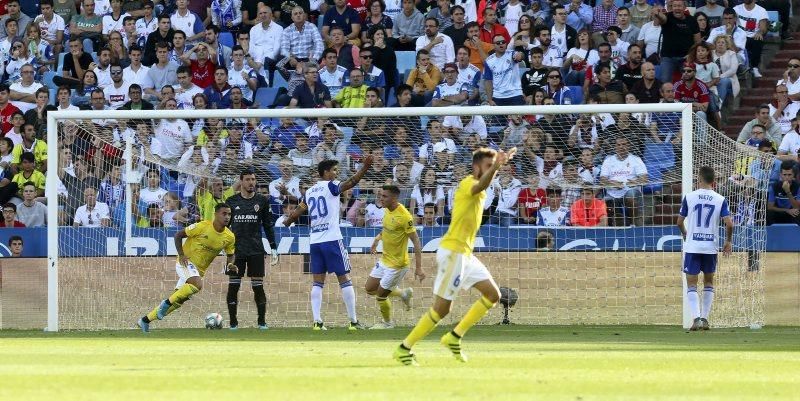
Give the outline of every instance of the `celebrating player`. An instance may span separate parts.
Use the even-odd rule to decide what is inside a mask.
[[[250,280],[257,309],[257,322],[259,329],[267,329],[265,318],[267,297],[264,290],[263,281],[265,274],[265,251],[262,241],[262,226],[271,250],[271,265],[276,265],[278,261],[277,245],[271,220],[268,199],[262,195],[256,193],[256,179],[255,172],[251,169],[245,169],[240,174],[240,180],[239,193],[228,198],[226,202],[232,209],[230,228],[237,238],[235,254],[238,272],[229,276],[227,299],[231,330],[236,330],[238,326],[237,312],[238,296],[242,278],[246,273]]]
[[[483,295],[472,306],[456,327],[441,338],[441,344],[448,348],[457,360],[467,362],[467,356],[461,352],[461,339],[467,331],[479,321],[500,300],[500,293],[497,285],[486,267],[474,256],[473,251],[476,235],[482,220],[483,205],[486,197],[486,189],[492,182],[498,170],[512,159],[516,152],[516,147],[506,152],[482,148],[473,152],[472,173],[459,182],[455,194],[451,225],[442,240],[436,254],[438,269],[433,288],[435,297],[433,305],[421,318],[417,324],[394,352],[394,358],[405,365],[417,365],[416,359],[411,347],[431,332],[442,318],[448,314],[459,289],[476,288]]]
[[[685,195],[683,199],[677,223],[684,241],[683,246],[684,256],[683,271],[686,275],[687,285],[687,297],[693,320],[690,331],[705,330],[709,329],[708,317],[713,303],[714,293],[713,282],[717,264],[719,223],[720,218],[725,222],[726,239],[723,248],[724,256],[730,256],[732,249],[733,222],[729,212],[727,199],[713,190],[716,175],[712,167],[704,166],[699,169],[697,184],[700,188]],[[701,309],[697,291],[698,275],[703,272],[704,291]],[[684,221],[689,222],[685,227]]]
[[[181,307],[184,302],[202,289],[202,280],[208,267],[222,249],[227,253],[226,268],[228,274],[235,274],[238,270],[234,262],[235,236],[227,226],[231,217],[231,207],[223,202],[215,206],[215,212],[213,221],[204,220],[179,231],[174,237],[178,258],[176,269],[179,279],[176,285],[176,290],[169,298],[164,300],[149,313],[137,322],[143,332],[149,332],[149,324],[156,319],[160,320],[170,313]],[[188,238],[184,246],[188,251],[184,252],[183,238]]]
[[[323,160],[318,165],[318,173],[321,179],[307,190],[295,211],[283,223],[288,227],[308,210],[310,225],[310,269],[313,276],[313,281],[310,297],[314,322],[313,330],[327,330],[323,323],[321,316],[322,293],[327,273],[336,273],[350,321],[349,330],[353,331],[363,329],[356,316],[356,297],[349,274],[351,269],[348,254],[342,240],[342,235],[339,227],[340,219],[340,194],[354,187],[362,178],[372,164],[374,156],[368,155],[363,161],[361,168],[352,176],[342,183],[334,179],[339,175],[338,160]]]
[[[383,320],[369,329],[387,329],[395,327],[391,319],[391,304],[388,297],[399,297],[410,310],[410,299],[413,293],[411,288],[400,290],[398,286],[407,272],[410,262],[408,252],[408,239],[413,242],[415,257],[415,269],[414,274],[421,282],[426,277],[422,267],[421,244],[414,225],[414,219],[405,207],[397,201],[401,191],[396,185],[384,185],[380,196],[382,203],[386,209],[382,222],[382,231],[376,236],[371,248],[371,253],[375,255],[379,241],[383,241],[383,250],[382,257],[376,264],[369,276],[365,285],[366,292],[370,295],[375,295]]]

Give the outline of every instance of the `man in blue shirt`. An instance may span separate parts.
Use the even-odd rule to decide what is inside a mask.
[[[767,225],[779,223],[800,225],[800,184],[795,179],[795,174],[793,170],[793,166],[791,162],[785,162],[781,164],[780,181],[770,186],[768,198],[767,215]]]

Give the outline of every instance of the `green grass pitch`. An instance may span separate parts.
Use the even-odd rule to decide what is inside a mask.
[[[252,329],[211,331],[205,330],[154,330],[146,336],[138,331],[45,333],[22,331],[0,331],[0,401],[49,400],[235,400],[239,401],[288,400],[436,400],[800,400],[800,328],[720,329],[690,334],[676,327],[583,327],[479,326],[466,335],[463,346],[471,361],[465,365],[455,361],[437,341],[445,329],[440,328],[415,348],[421,367],[402,367],[390,358],[393,350],[409,329],[349,333],[341,328],[316,333],[308,329],[273,329],[263,332]]]

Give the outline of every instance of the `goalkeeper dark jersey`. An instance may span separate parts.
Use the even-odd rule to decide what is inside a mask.
[[[235,252],[236,258],[255,255],[265,255],[265,249],[262,242],[262,228],[272,249],[277,249],[274,236],[273,223],[270,214],[268,198],[256,193],[252,198],[246,199],[238,193],[225,200],[231,208],[232,213],[229,227],[236,237]]]

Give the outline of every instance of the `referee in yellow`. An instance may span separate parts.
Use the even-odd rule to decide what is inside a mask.
[[[231,216],[231,207],[223,202],[215,205],[213,221],[203,220],[177,232],[174,239],[178,257],[176,268],[179,279],[176,285],[176,289],[170,297],[164,300],[149,313],[138,321],[138,325],[145,333],[149,332],[149,326],[152,321],[160,320],[178,308],[193,295],[202,290],[202,278],[208,268],[220,251],[225,250],[227,257],[226,264],[228,273],[234,274],[239,270],[234,263],[235,236],[228,226]],[[188,238],[184,245],[183,238]]]
[[[369,329],[390,329],[394,327],[391,317],[391,304],[388,297],[398,297],[410,310],[410,300],[413,293],[411,288],[402,289],[398,288],[409,268],[410,262],[407,241],[411,240],[414,247],[415,259],[415,267],[414,274],[421,282],[426,277],[422,267],[421,245],[416,229],[412,215],[398,200],[401,191],[396,185],[384,185],[380,194],[380,199],[385,211],[382,221],[382,231],[375,238],[371,248],[371,253],[376,254],[379,242],[383,241],[383,249],[382,256],[369,275],[364,288],[369,295],[375,295],[383,320]]]
[[[472,172],[459,183],[455,193],[451,225],[443,238],[437,251],[437,275],[433,286],[434,296],[433,306],[422,316],[417,324],[394,352],[394,359],[405,365],[417,365],[416,357],[412,350],[413,346],[431,332],[442,318],[450,312],[452,303],[460,289],[476,288],[483,295],[472,306],[456,327],[441,338],[441,344],[449,349],[458,361],[467,362],[467,356],[461,352],[461,339],[469,329],[477,323],[500,300],[500,293],[497,285],[486,267],[474,256],[473,251],[476,235],[481,223],[486,188],[491,184],[498,170],[512,159],[517,149],[513,148],[506,152],[483,148],[473,151]]]

